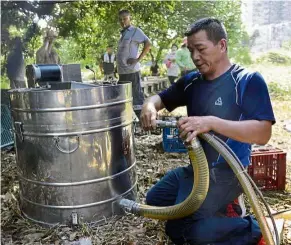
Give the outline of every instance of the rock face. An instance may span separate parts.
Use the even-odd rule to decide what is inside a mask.
[[[252,1],[242,0],[242,20],[245,25],[250,37],[250,42],[251,48],[253,52],[259,52],[269,50],[269,49],[280,48],[285,41],[291,41],[291,1]]]

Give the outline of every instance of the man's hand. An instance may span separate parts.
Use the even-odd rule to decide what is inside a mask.
[[[213,117],[211,116],[200,116],[198,117],[195,116],[191,117],[185,117],[180,119],[177,124],[179,129],[181,139],[185,139],[186,137],[186,142],[189,142],[199,134],[208,132],[213,129],[212,128]]]
[[[130,58],[127,60],[127,64],[132,65],[134,65],[138,63],[139,61],[139,60],[134,58]]]
[[[153,103],[149,102],[144,104],[141,113],[141,117],[140,115],[141,122],[143,129],[147,131],[155,128],[156,126],[157,111]]]

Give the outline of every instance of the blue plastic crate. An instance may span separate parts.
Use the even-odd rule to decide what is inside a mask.
[[[183,142],[179,137],[179,135],[178,128],[163,128],[163,148],[165,152],[187,152],[187,150],[183,143]]]
[[[12,130],[12,125],[11,114],[9,109],[7,105],[1,104],[1,148],[11,145],[15,142],[14,141]]]

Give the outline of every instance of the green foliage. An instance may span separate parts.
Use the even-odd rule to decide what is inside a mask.
[[[74,1],[50,4],[46,5],[39,1],[26,1],[20,2],[12,1],[1,3],[2,7],[2,12],[3,30],[7,30],[9,41],[12,36],[19,35],[26,41],[25,56],[26,64],[34,63],[36,50],[42,45],[42,40],[40,29],[35,26],[32,21],[35,16],[47,19],[50,25],[56,27],[59,31],[59,37],[57,40],[57,51],[61,59],[61,63],[81,63],[83,69],[87,64],[92,67],[99,73],[99,58],[104,52],[108,44],[114,45],[116,51],[118,41],[120,34],[120,26],[118,20],[118,11],[122,9],[128,9],[132,14],[132,20],[133,24],[139,27],[148,35],[152,42],[151,54],[145,57],[144,61],[153,60],[161,62],[170,47],[173,43],[180,45],[183,35],[189,24],[200,18],[212,16],[217,18],[223,21],[228,32],[229,46],[229,53],[231,58],[237,62],[245,64],[250,63],[249,51],[247,47],[249,41],[247,36],[243,29],[240,17],[241,15],[240,1],[165,1],[157,0],[155,1]],[[8,41],[1,45],[1,50],[4,57],[4,64],[10,47]]]
[[[13,47],[13,39],[18,36],[22,41],[24,53],[25,64],[34,63],[34,58],[36,50],[41,44],[40,29],[38,25],[33,21],[35,17],[45,17],[53,13],[54,3],[45,3],[42,1],[1,1],[1,73],[2,79],[6,72],[6,68],[7,58],[10,51]]]
[[[55,25],[59,28],[61,36],[73,38],[78,46],[73,49],[83,59],[88,58],[93,61],[105,51],[107,44],[114,44],[116,49],[119,36],[120,26],[118,22],[118,11],[122,9],[127,9],[131,11],[132,15],[133,24],[140,27],[149,37],[152,42],[151,55],[153,56],[148,55],[145,60],[153,59],[159,62],[163,59],[166,51],[173,43],[180,44],[187,26],[197,19],[204,17],[212,16],[222,20],[225,24],[229,35],[229,47],[231,51],[231,57],[243,63],[250,63],[249,53],[248,49],[242,45],[247,43],[247,35],[242,29],[240,5],[240,1],[123,1],[119,2],[99,1],[78,1],[60,5],[60,13],[59,18],[55,19]]]
[[[252,63],[251,54],[250,56],[250,51],[249,47],[242,47],[235,46],[237,47],[233,47],[229,52],[229,54],[230,58],[234,60],[234,62],[244,65],[248,65]]]
[[[141,76],[144,77],[151,76],[151,73],[149,68],[145,69],[142,69],[141,72]]]
[[[1,74],[1,89],[9,89],[10,87],[10,82],[8,78],[4,73],[2,76]]]
[[[164,64],[160,63],[158,64],[159,68],[159,71],[160,77],[166,77],[167,75],[167,69]],[[148,67],[144,67],[141,71],[142,78],[143,77],[151,76],[150,66],[146,66]]]
[[[291,58],[290,56],[278,51],[276,52],[272,51],[265,54],[256,60],[257,63],[262,63],[267,62],[265,63],[270,63],[278,65],[291,65]]]
[[[274,98],[280,99],[289,100],[291,99],[291,86],[287,87],[283,87],[282,84],[280,84],[276,82],[270,82],[269,84],[268,82],[268,87],[270,95]]]
[[[241,1],[218,1],[216,7],[214,11],[215,17],[221,20],[224,24],[226,28],[228,35],[228,39],[229,55],[231,59],[238,63],[246,65],[252,62],[250,54],[249,42],[249,38],[246,32],[243,27],[241,19]]]

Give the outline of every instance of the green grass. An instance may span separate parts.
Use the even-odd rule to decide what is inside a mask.
[[[251,64],[246,67],[252,71],[257,71],[262,74],[268,86],[271,97],[276,99],[285,100],[291,100],[291,52],[281,49],[282,50],[273,51],[262,54],[260,56],[254,57],[255,61]]]

